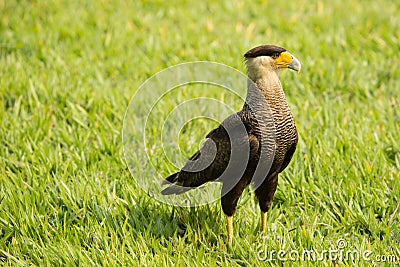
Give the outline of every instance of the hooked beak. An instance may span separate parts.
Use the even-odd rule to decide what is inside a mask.
[[[286,66],[290,69],[294,70],[298,72],[300,72],[301,66],[300,62],[294,57],[293,58],[293,59],[291,63],[287,65],[289,66]]]

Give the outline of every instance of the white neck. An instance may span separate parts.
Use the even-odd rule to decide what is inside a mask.
[[[262,57],[251,58],[247,59],[246,64],[247,74],[251,81],[255,83],[266,99],[270,105],[275,103],[270,103],[270,101],[275,102],[276,98],[280,98],[284,97],[283,91],[278,75],[278,68],[274,65],[274,61],[271,57],[261,56]]]

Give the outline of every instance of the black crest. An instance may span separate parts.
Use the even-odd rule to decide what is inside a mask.
[[[245,58],[253,58],[261,56],[273,56],[281,53],[287,50],[283,48],[278,46],[272,45],[263,45],[254,48],[250,50],[246,53],[244,55]]]

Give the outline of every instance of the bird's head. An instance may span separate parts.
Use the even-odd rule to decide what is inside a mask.
[[[258,46],[250,50],[244,54],[248,77],[254,81],[259,78],[263,77],[267,72],[276,71],[287,68],[299,72],[301,68],[300,62],[291,54],[284,48],[273,45],[261,45],[263,46]]]

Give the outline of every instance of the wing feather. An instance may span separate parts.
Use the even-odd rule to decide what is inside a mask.
[[[225,175],[228,165],[233,167],[229,173],[229,180],[232,174],[239,173],[238,169],[245,171],[248,161],[257,154],[259,147],[259,140],[257,136],[252,133],[251,129],[254,125],[248,116],[237,113],[227,118],[219,127],[212,130],[206,137],[207,138],[200,150],[195,153],[186,163],[184,167],[178,172],[167,178],[167,183],[172,183],[170,186],[163,190],[161,194],[180,194],[210,181],[220,180]],[[231,150],[235,151],[235,147],[241,151],[247,146],[248,155],[241,155],[235,159],[231,155]],[[246,160],[240,160],[244,157]],[[242,177],[236,177],[237,180]]]

